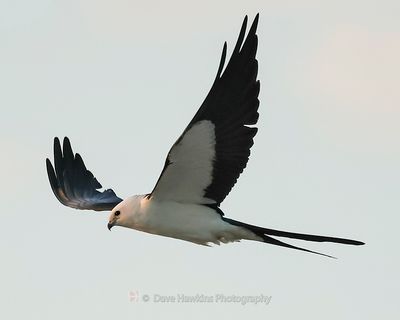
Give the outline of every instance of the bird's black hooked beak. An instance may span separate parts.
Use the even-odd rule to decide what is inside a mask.
[[[118,218],[115,214],[111,216],[110,217],[109,222],[107,226],[110,231],[111,231],[111,228],[114,227],[117,223]],[[119,216],[119,211],[118,214]]]

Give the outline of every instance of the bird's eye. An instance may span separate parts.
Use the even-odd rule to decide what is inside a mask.
[[[120,211],[116,211],[115,214],[115,216],[119,216],[121,212]]]

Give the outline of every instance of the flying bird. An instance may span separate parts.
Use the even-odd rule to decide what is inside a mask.
[[[332,257],[331,256],[285,243],[274,237],[281,237],[320,242],[330,242],[353,245],[361,245],[365,243],[359,241],[334,237],[305,234],[270,229],[244,223],[226,217],[220,206],[233,187],[246,166],[257,130],[260,83],[257,79],[258,65],[256,58],[258,39],[256,33],[259,15],[257,14],[246,36],[247,16],[245,17],[235,46],[228,63],[224,66],[228,47],[225,41],[216,77],[206,98],[184,131],[171,148],[167,156],[163,170],[154,188],[150,193],[131,196],[123,200],[111,189],[98,191],[103,187],[86,167],[80,155],[73,152],[68,137],[64,138],[62,148],[58,138],[54,138],[54,167],[49,159],[46,159],[48,177],[55,196],[62,204],[73,208],[100,211],[111,211],[108,227],[121,226],[153,234],[189,241],[196,244],[205,245],[235,242],[243,239],[257,241]]]

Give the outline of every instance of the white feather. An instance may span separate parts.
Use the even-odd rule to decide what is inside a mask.
[[[215,210],[203,205],[181,203],[173,201],[160,201],[143,196],[133,196],[126,199],[114,208],[109,221],[115,218],[114,212],[118,210],[122,212],[114,223],[117,225],[150,233],[170,237],[187,241],[202,245],[207,245],[211,243],[217,244],[237,241],[242,239],[263,241],[261,237],[257,236],[252,232],[242,227],[232,225],[221,219],[221,217]]]
[[[197,123],[187,131],[178,143],[173,146],[169,153],[168,158],[170,163],[160,178],[152,194],[153,199],[163,201],[170,200],[185,203],[213,203],[214,201],[204,197],[205,189],[212,183],[213,162],[215,158],[215,126],[211,121],[203,120]]]

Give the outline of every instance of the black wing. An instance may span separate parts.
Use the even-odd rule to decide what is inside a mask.
[[[103,188],[101,185],[89,170],[87,170],[81,157],[78,153],[74,156],[69,139],[65,137],[63,143],[63,149],[62,151],[59,139],[56,137],[54,140],[54,155],[55,171],[50,160],[46,158],[47,171],[51,187],[55,195],[60,202],[65,205],[77,209],[85,209],[99,211],[111,211],[116,205],[122,201],[110,188],[100,193],[97,189]]]
[[[247,15],[243,22],[238,39],[229,62],[223,73],[227,47],[225,42],[216,78],[205,100],[183,133],[172,147],[169,153],[162,173],[151,195],[156,198],[187,202],[220,204],[229,193],[248,162],[253,139],[257,132],[257,128],[248,126],[257,124],[258,117],[259,95],[260,85],[257,79],[258,65],[256,58],[257,45],[258,41],[256,33],[259,15],[257,14],[244,42],[247,23]]]

